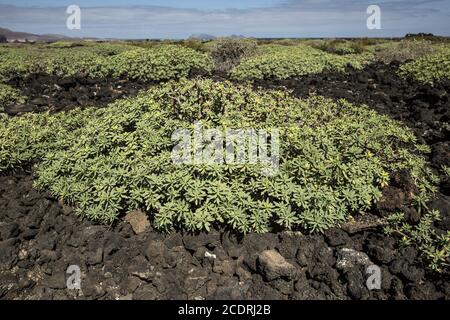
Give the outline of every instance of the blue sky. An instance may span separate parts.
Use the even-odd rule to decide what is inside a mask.
[[[78,37],[145,38],[185,38],[192,34],[203,33],[219,36],[238,34],[253,37],[315,37],[402,36],[408,33],[427,32],[450,36],[450,0],[382,0],[378,1],[366,0],[230,0],[226,1],[210,0],[133,0],[126,1],[112,0],[36,0],[32,1],[20,0],[0,0],[0,26],[15,30],[40,34],[47,33],[55,33]],[[371,4],[380,5],[382,17],[382,30],[368,30],[366,26],[366,8]],[[81,30],[67,30],[66,25],[66,6],[73,4],[81,6]]]
[[[13,4],[23,6],[41,6],[45,7],[66,6],[76,4],[82,7],[111,6],[144,6],[146,5],[181,8],[197,8],[205,10],[224,9],[229,8],[244,9],[248,8],[269,7],[281,2],[276,0],[230,0],[226,1],[208,0],[130,0],[126,1],[122,0],[61,0],[57,1],[53,0],[33,0],[35,1],[23,0],[7,1],[1,0],[0,4]]]

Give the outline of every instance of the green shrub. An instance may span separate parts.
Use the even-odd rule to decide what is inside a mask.
[[[234,67],[238,65],[243,58],[249,57],[255,54],[258,46],[256,40],[246,39],[225,38],[214,41],[211,48],[211,57],[213,58],[216,69],[222,71],[229,71]]]
[[[389,224],[385,229],[386,234],[396,234],[401,236],[401,243],[407,246],[412,245],[416,246],[419,250],[423,259],[431,269],[438,272],[442,272],[444,268],[448,268],[450,265],[450,230],[443,234],[437,233],[433,225],[435,221],[440,221],[440,213],[437,211],[429,211],[424,214],[416,225],[411,225],[406,222],[403,213],[398,213],[391,215],[388,219]]]
[[[310,45],[313,47],[326,52],[340,55],[355,54],[363,53],[365,50],[364,46],[361,41],[332,40],[327,41],[323,40],[318,42],[310,42]]]
[[[206,53],[208,51],[205,45],[205,42],[201,40],[197,39],[190,39],[183,41],[179,44],[183,46],[202,53]]]
[[[12,87],[8,85],[0,83],[0,113],[4,111],[4,107],[10,104],[14,104],[16,103],[21,104],[25,103],[26,99],[26,97],[22,96],[19,90],[15,89]]]
[[[0,78],[6,79],[14,75],[23,77],[32,73],[43,73],[56,75],[62,77],[68,77],[78,74],[83,74],[88,77],[97,77],[101,78],[109,76],[118,77],[126,77],[134,79],[159,81],[186,76],[194,69],[204,69],[208,71],[212,69],[212,63],[206,55],[181,46],[167,45],[160,46],[150,49],[136,49],[136,47],[122,44],[97,43],[86,43],[79,47],[65,47],[61,45],[57,48],[40,47],[36,48],[28,47],[14,48],[8,47],[0,48]]]
[[[106,63],[105,58],[98,55],[91,51],[68,49],[66,50],[61,50],[52,54],[47,54],[43,55],[42,59],[39,63],[35,65],[33,72],[38,72],[55,75],[62,77],[69,77],[78,74],[83,74],[89,77],[95,78],[96,77],[103,77],[107,75],[108,71],[104,66]]]
[[[76,213],[101,222],[112,222],[120,213],[139,208],[145,210],[153,217],[155,227],[161,230],[183,228],[191,231],[206,230],[219,225],[243,232],[265,232],[276,226],[287,229],[300,228],[311,231],[321,231],[339,224],[354,214],[368,210],[381,196],[381,187],[388,183],[389,172],[400,169],[409,170],[424,196],[433,189],[425,161],[420,155],[422,149],[416,145],[413,133],[399,123],[366,108],[354,106],[343,100],[337,102],[317,96],[302,100],[291,97],[289,93],[278,91],[253,91],[251,86],[235,86],[229,82],[215,83],[210,80],[181,81],[154,87],[135,98],[117,101],[102,109],[75,110],[67,114],[31,114],[0,122],[0,169],[5,170],[36,161],[37,187],[48,189],[56,196],[76,206]],[[281,145],[279,173],[274,177],[263,176],[260,166],[247,164],[221,165],[177,165],[172,162],[171,152],[176,142],[170,139],[175,129],[184,128],[192,131],[194,121],[202,121],[204,128],[279,128]]]
[[[38,56],[37,51],[30,48],[18,48],[6,46],[2,46],[0,49],[0,80],[3,81],[13,75],[16,76],[23,76],[30,73],[34,72],[34,67],[40,60]]]
[[[319,73],[325,70],[335,70],[340,72],[344,71],[346,66],[350,65],[356,68],[362,68],[365,62],[370,60],[371,56],[370,53],[358,55],[343,55],[341,56],[328,53],[322,51],[308,46],[298,45],[300,46],[280,46],[273,45],[262,47],[262,54],[244,60],[235,68],[231,72],[231,77],[238,80],[253,79],[284,79],[294,77],[300,77],[309,74]]]
[[[400,75],[406,78],[412,78],[425,83],[431,84],[438,82],[442,80],[446,80],[450,79],[450,47],[446,46],[439,49],[434,53],[425,56],[413,62],[407,63],[401,66],[399,71]]]
[[[290,46],[296,46],[306,41],[302,40],[303,39],[280,39],[279,40],[275,40],[274,39],[273,44],[279,45]]]
[[[422,40],[405,39],[400,41],[393,41],[385,43],[375,46],[376,54],[376,59],[385,63],[389,63],[395,60],[395,61],[404,62],[408,60],[415,60],[423,56],[431,53],[436,50],[436,46],[434,46],[431,42]]]
[[[107,66],[115,77],[126,77],[132,79],[136,79],[158,81],[185,77],[189,76],[190,72],[194,70],[200,70],[211,71],[212,67],[212,62],[207,55],[199,53],[191,49],[173,45],[165,45],[147,49],[138,49],[127,51],[113,57],[107,62]]]
[[[13,47],[8,47],[0,48],[0,76],[7,78],[14,76],[24,77],[29,74],[36,73],[44,73],[57,75],[63,77],[68,77],[80,73],[90,77],[102,77],[107,75],[108,69],[105,69],[106,62],[108,57],[133,48],[132,46],[128,46],[109,44],[84,43],[83,46],[67,47],[60,45],[56,47],[50,47],[46,46],[40,47],[36,47],[26,46],[17,48]]]
[[[47,45],[47,47],[52,48],[71,48],[76,47],[83,46],[85,45],[81,42],[63,41],[57,41]]]
[[[450,178],[450,167],[446,166],[447,165],[442,165],[441,167],[441,171],[444,176]]]

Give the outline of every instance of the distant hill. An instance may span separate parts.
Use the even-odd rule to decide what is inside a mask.
[[[189,39],[206,40],[212,40],[216,38],[215,36],[207,34],[194,34],[190,36]]]
[[[214,36],[209,34],[193,34],[187,39],[205,40],[213,40],[218,38]],[[228,36],[228,38],[246,38],[245,36],[241,35],[232,34],[231,36]]]
[[[71,39],[71,38],[63,35],[53,34],[49,34],[39,35],[30,33],[22,32],[18,32],[5,28],[0,28],[0,35],[2,35],[6,37],[9,42],[16,41],[24,42],[27,41],[31,42],[42,41],[48,41],[46,42],[57,41],[67,39]]]

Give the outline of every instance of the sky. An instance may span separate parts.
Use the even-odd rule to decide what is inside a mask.
[[[36,0],[32,1],[20,0],[0,0],[0,27],[38,34],[61,34],[74,37],[120,38],[133,39],[164,38],[178,39],[188,37],[193,34],[210,34],[216,36],[243,35],[249,37],[271,38],[276,37],[392,37],[403,36],[408,33],[424,32],[439,35],[450,36],[450,0],[354,0],[229,0],[225,1],[213,0],[130,0],[126,1],[112,0]],[[81,28],[77,30],[69,30],[66,26],[66,21],[69,16],[66,11],[68,5],[78,5],[81,10]],[[369,16],[366,11],[369,5],[379,5],[381,12],[381,29],[368,30],[366,21]]]

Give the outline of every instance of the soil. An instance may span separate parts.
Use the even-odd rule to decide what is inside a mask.
[[[280,232],[240,235],[221,230],[194,235],[181,232],[162,234],[150,228],[138,235],[124,218],[109,226],[99,225],[76,217],[72,210],[46,192],[37,192],[32,186],[33,176],[29,170],[0,176],[0,299],[9,299],[450,299],[450,273],[437,274],[426,270],[414,247],[399,247],[397,237],[383,235],[381,218],[390,212],[400,209],[406,210],[410,222],[416,222],[421,217],[410,205],[409,195],[414,187],[407,172],[399,171],[392,174],[390,186],[383,191],[384,198],[370,213],[342,226],[328,231],[323,235],[304,235],[299,232]],[[432,87],[401,79],[395,74],[399,64],[393,63],[389,65],[373,64],[360,71],[349,69],[347,74],[326,73],[281,81],[259,81],[254,85],[265,88],[287,87],[301,98],[312,92],[334,98],[345,98],[354,103],[365,104],[410,126],[420,140],[431,146],[432,152],[428,159],[433,169],[437,170],[444,164],[450,166],[449,113],[449,83],[442,83]],[[107,79],[91,84],[78,80],[62,93],[55,87],[62,79],[41,80],[40,75],[34,81],[14,83],[32,98],[47,95],[52,106],[69,104],[61,102],[69,96],[76,97],[78,88],[104,88],[115,85]],[[449,180],[441,176],[442,180],[437,198],[428,205],[440,210],[444,218],[435,227],[442,231],[450,230],[450,207]],[[78,265],[81,271],[81,290],[67,290],[66,281],[70,275],[66,273],[69,265]],[[366,284],[374,264],[381,272],[381,289],[369,290]],[[124,95],[135,94],[142,84],[128,83],[123,86]],[[111,88],[110,95],[103,95],[98,104],[114,99]],[[83,106],[92,105],[81,100]]]
[[[8,115],[13,116],[29,112],[42,112],[46,111],[55,112],[66,111],[78,107],[97,107],[104,106],[117,99],[129,96],[134,96],[141,90],[146,88],[152,84],[139,81],[133,81],[121,79],[105,78],[107,79],[95,78],[87,78],[82,75],[78,75],[65,78],[43,74],[32,74],[23,79],[19,77],[15,78],[9,80],[8,84],[20,90],[22,95],[28,98],[26,104],[20,105],[11,105],[4,108]]]
[[[150,230],[136,235],[129,224],[122,221],[110,227],[81,220],[66,207],[46,193],[37,192],[32,186],[32,175],[23,172],[0,177],[0,298],[5,299],[431,299],[450,298],[450,280],[447,273],[438,277],[427,272],[417,258],[417,251],[412,247],[398,248],[398,239],[383,236],[376,224],[356,222],[341,229],[331,229],[323,235],[306,235],[296,232],[238,235],[223,231],[214,231],[208,234],[191,235],[180,232],[166,235]],[[81,290],[70,290],[66,288],[68,265],[79,265],[81,272]],[[366,284],[368,276],[366,270],[368,265],[377,265],[381,271],[381,290],[368,290]]]

